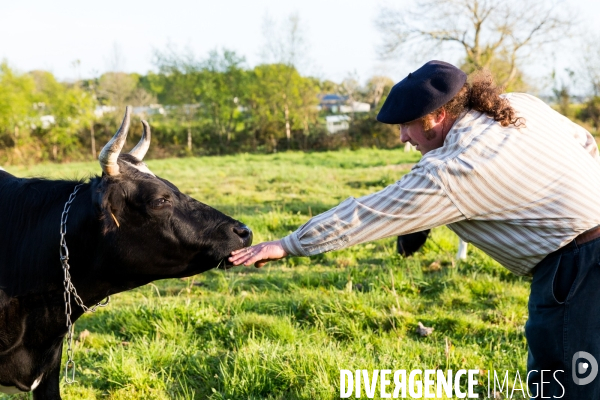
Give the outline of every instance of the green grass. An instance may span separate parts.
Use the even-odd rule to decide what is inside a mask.
[[[397,255],[392,238],[310,258],[290,258],[260,269],[240,267],[224,271],[212,271],[186,279],[165,280],[114,296],[110,306],[76,322],[76,334],[88,329],[90,335],[76,343],[77,384],[61,387],[65,399],[339,399],[340,369],[489,369],[525,373],[526,349],[523,327],[527,317],[528,279],[514,276],[472,246],[466,263],[453,261],[459,240],[445,227],[433,230],[433,238],[418,255],[407,259]],[[347,197],[363,195],[382,188],[403,176],[418,159],[418,154],[394,150],[361,150],[309,154],[293,153],[160,160],[147,162],[154,172],[178,185],[182,191],[239,219],[253,228],[256,242],[278,238],[290,233],[311,216],[329,209]],[[6,168],[16,175],[83,179],[100,171],[96,163]],[[415,331],[418,322],[436,328],[431,336],[419,337]],[[484,394],[488,387],[480,386],[477,391]]]

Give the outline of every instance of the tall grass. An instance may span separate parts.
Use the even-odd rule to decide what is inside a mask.
[[[61,387],[65,399],[339,399],[340,369],[467,369],[525,371],[526,345],[523,329],[529,288],[528,279],[515,277],[478,250],[471,247],[468,262],[454,262],[458,239],[446,228],[437,228],[421,253],[407,259],[396,254],[392,238],[310,258],[292,258],[260,268],[240,267],[224,271],[211,271],[191,278],[160,281],[114,297],[110,306],[92,315],[84,315],[76,324],[77,336],[86,329],[91,334],[76,342],[77,384]],[[316,214],[324,211],[349,196],[359,196],[382,188],[406,174],[419,155],[398,150],[361,150],[310,154],[294,153],[161,160],[147,162],[154,172],[178,185],[182,191],[243,221],[254,230],[256,242],[282,237]],[[96,163],[60,165],[40,165],[29,168],[8,168],[15,175],[67,178],[83,178],[100,172]],[[418,321],[435,329],[429,337],[420,337],[415,331]],[[483,394],[488,388],[482,384],[476,390]],[[483,374],[479,382],[488,384]]]

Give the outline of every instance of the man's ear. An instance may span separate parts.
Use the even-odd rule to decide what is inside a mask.
[[[432,117],[433,117],[432,121],[434,126],[441,124],[443,124],[446,119],[448,115],[445,109],[441,107],[437,112],[433,113]]]
[[[442,108],[428,115],[430,127],[426,134],[426,138],[431,139],[435,138],[437,136],[444,138],[447,132],[446,128],[448,124],[449,119],[449,115],[444,108]],[[436,134],[432,134],[433,131]]]

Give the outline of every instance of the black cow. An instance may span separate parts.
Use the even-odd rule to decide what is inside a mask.
[[[110,295],[134,288],[158,279],[189,276],[220,266],[232,251],[251,244],[253,234],[245,225],[182,193],[171,183],[154,175],[142,161],[149,145],[150,131],[145,120],[143,140],[128,154],[120,154],[128,131],[131,110],[128,106],[122,126],[98,156],[104,173],[87,182],[18,178],[0,169],[0,391],[12,393],[33,391],[33,399],[60,399],[59,386],[63,340],[67,333],[65,303],[64,264],[70,265],[71,282],[86,307],[90,307]],[[65,241],[68,249],[68,259],[60,260],[67,250],[60,248],[61,217],[66,203],[79,184],[78,189],[67,216]],[[83,309],[74,301],[75,295],[71,292],[72,322],[83,314]]]

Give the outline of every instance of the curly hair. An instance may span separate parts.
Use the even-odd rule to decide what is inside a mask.
[[[504,128],[513,125],[518,128],[526,125],[524,117],[517,117],[516,112],[512,107],[507,99],[500,97],[503,88],[495,85],[492,75],[488,70],[483,69],[472,74],[461,90],[447,103],[438,109],[429,114],[436,116],[440,113],[442,109],[452,118],[457,118],[463,111],[471,109],[484,113],[500,123]],[[431,120],[425,116],[422,121],[424,130],[431,130]]]

